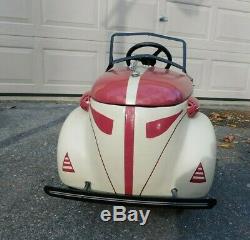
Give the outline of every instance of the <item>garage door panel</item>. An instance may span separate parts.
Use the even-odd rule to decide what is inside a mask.
[[[33,21],[33,17],[32,0],[11,0],[13,1],[5,0],[0,0],[0,34],[22,35],[30,36],[35,34],[35,26]]]
[[[108,30],[135,31],[152,31],[154,32],[158,23],[157,19],[158,13],[158,1],[144,0],[136,0],[138,1],[126,0],[121,1],[119,0],[107,0],[107,13],[104,22]]]
[[[103,10],[104,1],[98,0],[74,0],[70,1],[66,0],[35,0],[39,2],[39,8],[37,24],[37,34],[45,37],[52,38],[82,39],[87,39],[96,41],[100,40],[101,35],[103,41],[103,34],[100,27],[103,16],[104,8]]]
[[[245,98],[250,99],[250,0],[122,0],[20,0],[0,0],[0,92],[79,94],[90,88],[97,77],[104,72],[107,66],[109,38],[114,31],[142,31],[157,32],[186,39],[187,45],[187,73],[194,78],[195,95],[200,97]],[[121,40],[116,45],[114,51],[114,57],[122,57],[130,46],[136,42],[143,41],[155,41],[154,38],[133,38]],[[181,48],[171,42],[159,41],[168,47],[178,63],[182,62]],[[167,16],[168,22],[159,21],[160,16]]]
[[[32,10],[31,0],[11,0],[13,1],[5,0],[1,0],[0,15],[0,21],[2,21],[9,22],[7,21],[14,22],[18,22],[16,23],[23,22],[31,22]]]
[[[247,87],[247,83],[249,80],[249,68],[250,64],[237,62],[216,61],[212,61],[212,68],[210,80],[212,90],[213,89],[229,90],[240,91],[245,90]]]
[[[166,33],[181,36],[186,36],[204,39],[207,38],[209,31],[209,23],[211,8],[207,6],[203,6],[191,4],[185,4],[177,2],[167,2],[167,11],[166,15],[168,16],[169,20],[166,26]]]
[[[209,61],[207,59],[207,51],[198,51],[195,49],[189,49],[188,51],[187,64],[186,68],[187,72],[188,75],[193,78],[193,82],[194,86],[196,89],[204,87],[203,82],[206,81],[205,77],[207,66]],[[182,53],[182,49],[180,48],[171,48],[172,58],[173,56],[173,61],[181,65],[183,64]],[[181,73],[182,71],[172,66],[171,70],[177,71]],[[162,67],[166,66],[164,65],[166,64],[161,64]],[[166,56],[162,55],[160,56],[164,57]]]
[[[38,45],[37,43],[39,57],[38,66],[38,70],[41,74],[39,78],[38,89],[39,93],[73,94],[80,94],[84,91],[88,90],[96,79],[104,69],[102,69],[104,62],[105,44],[92,41],[61,39],[40,39]]]
[[[249,99],[249,91],[236,91],[232,90],[230,91],[220,90],[208,91],[204,89],[195,89],[194,91],[194,95],[197,96],[207,98],[212,98],[235,99]]]
[[[231,41],[236,40],[246,42],[250,42],[250,12],[233,11],[231,10],[223,9],[219,9],[218,12],[218,19],[216,29],[216,33],[217,39],[227,41]]]
[[[33,49],[24,48],[20,48],[10,47],[12,48],[4,47],[0,47],[0,83],[13,84],[23,84],[32,83],[32,71],[33,53]]]
[[[193,79],[193,83],[195,88],[197,89],[201,88],[204,76],[205,64],[206,60],[204,59],[190,59],[187,65],[188,73]]]
[[[97,52],[83,51],[72,51],[46,49],[43,50],[44,70],[43,69],[44,75],[44,84],[47,85],[90,85],[97,76],[98,54]]]
[[[64,0],[41,0],[42,12],[42,25],[50,25],[70,27],[89,28],[98,28],[98,18],[99,0],[70,0],[72,1]]]

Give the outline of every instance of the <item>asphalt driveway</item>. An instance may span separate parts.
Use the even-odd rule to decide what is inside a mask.
[[[111,206],[98,204],[73,201],[53,198],[46,195],[43,191],[43,186],[48,183],[58,185],[60,181],[57,175],[56,162],[56,145],[60,128],[65,118],[71,110],[75,108],[77,104],[69,103],[43,102],[28,102],[2,101],[0,105],[0,240],[11,239],[109,239],[201,239],[250,239],[250,146],[249,142],[250,132],[248,121],[244,125],[234,126],[215,126],[216,134],[219,141],[229,134],[236,136],[236,140],[232,147],[218,147],[218,156],[216,174],[214,184],[210,194],[218,199],[218,205],[210,210],[186,210],[182,212],[172,209],[155,208],[151,210],[147,225],[141,226],[135,222],[114,223],[101,221],[100,214],[103,209],[112,210]],[[210,109],[204,111],[208,114],[216,110]]]

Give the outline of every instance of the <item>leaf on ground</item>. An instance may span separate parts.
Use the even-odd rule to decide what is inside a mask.
[[[234,124],[228,124],[227,126],[234,128],[236,128],[238,126]]]
[[[218,145],[219,147],[229,149],[233,148],[233,145],[230,143],[222,143]]]
[[[209,118],[213,121],[217,121],[224,120],[222,119],[220,114],[216,112],[212,112],[209,117],[211,117]]]
[[[223,141],[227,143],[231,143],[235,140],[235,136],[231,134],[228,135],[223,138]]]
[[[210,116],[214,118],[220,117],[220,114],[216,112],[212,112]]]
[[[15,109],[16,108],[15,104],[14,106],[10,106],[9,109]]]
[[[229,120],[233,119],[233,117],[229,112],[228,112],[221,113],[222,117],[225,118]]]
[[[246,140],[246,143],[250,144],[250,138]]]

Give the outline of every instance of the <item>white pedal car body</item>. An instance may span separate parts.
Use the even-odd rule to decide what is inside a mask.
[[[186,73],[186,45],[183,40],[150,33],[117,33],[112,36],[111,40],[110,63],[107,70],[95,83],[90,92],[83,95],[80,106],[69,115],[64,123],[59,136],[57,157],[58,171],[62,182],[72,188],[66,189],[46,186],[45,191],[52,196],[68,198],[79,200],[90,200],[104,202],[170,206],[175,207],[210,208],[216,204],[216,199],[206,198],[213,181],[216,161],[216,140],[213,127],[209,119],[203,114],[199,112],[199,105],[197,100],[191,96],[193,91],[192,80]],[[134,45],[128,52],[126,57],[113,60],[113,48],[114,38],[118,36],[142,35],[158,37],[183,43],[183,66],[172,61],[172,56],[164,46],[153,42],[145,42]],[[152,47],[157,49],[154,54],[132,54],[136,49],[144,47]],[[113,68],[114,63],[126,61],[129,67]],[[156,61],[166,62],[166,68],[155,68]],[[169,70],[170,66],[179,68],[184,72],[180,73]],[[131,60],[139,61],[143,64],[130,65]],[[157,57],[162,51],[167,58]]]

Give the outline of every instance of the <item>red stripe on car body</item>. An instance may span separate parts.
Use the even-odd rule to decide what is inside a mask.
[[[132,195],[133,189],[133,171],[134,151],[134,137],[135,117],[135,107],[131,107],[127,106],[125,112],[125,123],[124,144],[124,161],[125,189],[125,194],[128,195]]]
[[[176,114],[165,118],[164,118],[149,122],[146,125],[146,137],[149,138],[154,138],[159,136],[168,130],[169,128],[179,116],[182,112],[183,111],[181,111]]]
[[[113,127],[113,120],[109,118],[95,110],[94,110],[92,106],[91,105],[91,109],[92,115],[97,126],[101,131],[109,135],[113,134],[112,133]]]
[[[91,97],[92,98],[97,101],[103,103],[111,104],[124,105],[126,104],[126,96],[128,81],[131,74],[131,70],[127,67],[123,68],[113,69],[109,71],[104,73],[101,77],[99,77],[92,88],[90,93]]]

